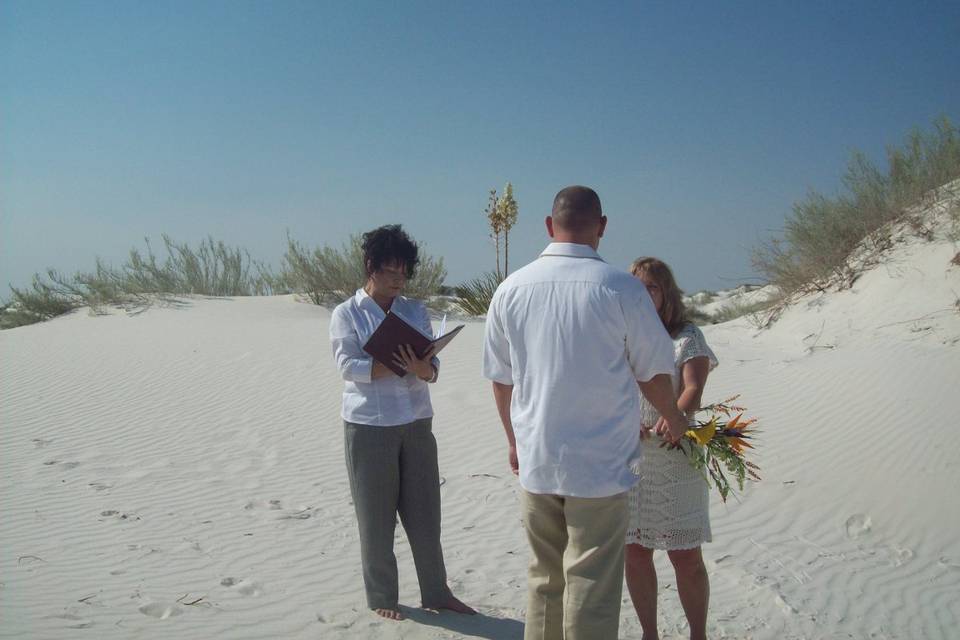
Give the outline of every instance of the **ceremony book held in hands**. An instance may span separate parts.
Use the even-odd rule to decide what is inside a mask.
[[[433,355],[439,353],[466,325],[460,325],[444,334],[446,317],[442,321],[436,336],[430,336],[393,311],[388,311],[385,318],[363,347],[364,351],[402,378],[408,373],[394,362],[394,355],[397,354],[401,345],[410,345],[421,360],[431,345],[435,346]]]

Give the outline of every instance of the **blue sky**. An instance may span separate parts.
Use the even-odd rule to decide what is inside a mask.
[[[246,248],[258,259],[279,265],[287,232],[305,245],[341,244],[351,235],[391,221],[402,223],[432,254],[444,257],[451,284],[475,277],[495,264],[484,213],[488,190],[513,182],[521,216],[511,236],[512,267],[533,259],[547,242],[542,222],[558,189],[575,182],[597,188],[610,222],[600,253],[623,267],[638,255],[657,255],[672,264],[682,287],[690,291],[751,281],[750,249],[780,227],[791,206],[811,189],[834,194],[850,152],[858,148],[882,164],[885,147],[943,114],[960,121],[960,2],[916,2],[346,3],[320,2],[52,2],[0,2],[0,282],[24,285],[35,271],[91,269],[96,255],[119,266],[129,249],[164,233],[193,244],[208,235]]]

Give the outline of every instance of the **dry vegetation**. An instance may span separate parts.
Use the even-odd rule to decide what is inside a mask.
[[[928,220],[910,214],[911,206],[938,199],[940,187],[960,177],[960,137],[951,122],[945,117],[935,123],[932,131],[913,130],[902,146],[888,149],[888,171],[882,172],[870,163],[861,152],[853,155],[843,179],[845,192],[835,197],[828,197],[812,191],[804,201],[794,204],[792,213],[787,217],[782,237],[770,239],[754,252],[753,263],[756,269],[787,296],[812,290],[821,290],[836,284],[849,286],[870,262],[864,259],[862,249],[878,254],[890,247],[889,223],[901,220],[912,226],[916,235],[932,240],[935,233]],[[955,233],[957,225],[957,214],[951,214]]]

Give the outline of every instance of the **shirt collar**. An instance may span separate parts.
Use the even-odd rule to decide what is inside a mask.
[[[359,288],[354,297],[356,305],[359,307],[367,306],[371,309],[375,309],[381,314],[385,315],[386,313],[374,299],[366,292],[364,288]],[[403,297],[399,295],[394,300],[391,309],[395,308]]]
[[[357,290],[355,297],[355,301],[358,307],[362,307],[365,305],[371,308],[375,308],[382,313],[384,313],[382,309],[363,288]]]
[[[594,259],[603,261],[602,257],[589,245],[575,243],[557,242],[553,242],[548,245],[540,255],[541,257],[548,256],[558,256]]]

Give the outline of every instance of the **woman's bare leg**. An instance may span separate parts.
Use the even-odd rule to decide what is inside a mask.
[[[627,544],[625,552],[625,574],[628,590],[643,631],[642,640],[659,640],[657,625],[657,577],[653,559],[653,550],[637,544]]]
[[[702,559],[701,548],[697,547],[693,549],[668,551],[668,555],[675,569],[678,594],[690,628],[690,640],[706,640],[706,627],[709,598],[709,579]]]

